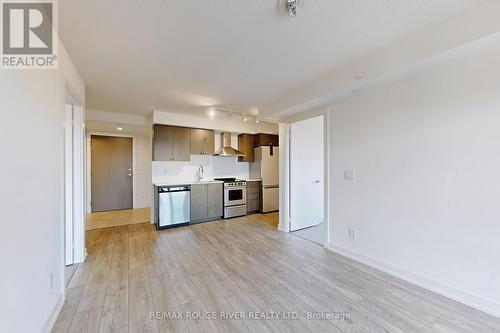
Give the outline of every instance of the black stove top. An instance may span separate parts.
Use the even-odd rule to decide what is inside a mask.
[[[214,178],[214,180],[219,181],[223,181],[224,183],[241,182],[247,182],[244,180],[233,178]]]

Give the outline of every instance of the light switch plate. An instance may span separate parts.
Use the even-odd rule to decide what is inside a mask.
[[[50,273],[49,276],[49,290],[53,290],[54,285],[53,274],[54,273]]]
[[[349,234],[349,238],[353,240],[356,240],[356,230],[349,228],[348,232]]]
[[[354,181],[356,178],[355,171],[353,170],[345,170],[344,175],[344,179],[348,181]]]

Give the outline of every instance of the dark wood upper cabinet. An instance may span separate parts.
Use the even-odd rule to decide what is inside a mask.
[[[215,135],[214,131],[210,130],[200,129],[190,129],[190,148],[191,154],[198,155],[215,155]]]
[[[174,133],[173,150],[174,160],[179,161],[190,161],[190,129],[181,127],[174,127]]]
[[[254,146],[279,146],[279,137],[280,136],[271,134],[259,133],[254,136]]]
[[[173,158],[173,128],[170,126],[154,125],[153,138],[153,161],[171,161]]]
[[[238,157],[238,161],[241,162],[254,162],[254,135],[248,134],[242,134],[238,135],[238,150],[244,153],[246,155],[243,157]]]
[[[191,129],[190,132],[190,137],[191,135],[190,142],[190,148],[191,154],[202,154],[203,150],[203,130],[201,129]]]
[[[215,132],[211,130],[203,130],[203,148],[204,154],[209,155],[214,155],[215,153]]]
[[[186,128],[171,126],[155,124],[153,134],[153,161],[190,161],[190,129]]]

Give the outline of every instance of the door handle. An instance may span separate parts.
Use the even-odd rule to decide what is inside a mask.
[[[312,183],[320,183],[320,181],[318,180],[316,180]]]

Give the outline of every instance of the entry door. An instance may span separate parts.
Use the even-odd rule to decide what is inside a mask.
[[[93,212],[129,209],[133,209],[133,143],[132,138],[93,135],[91,138],[91,207]]]
[[[291,231],[294,231],[318,225],[324,221],[324,117],[320,116],[291,124],[290,157],[290,199],[291,221],[290,225]]]

